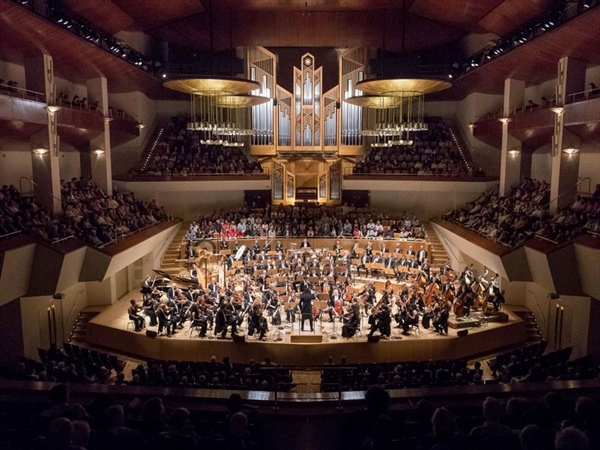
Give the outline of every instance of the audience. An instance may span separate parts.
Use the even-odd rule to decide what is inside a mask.
[[[271,238],[279,236],[326,237],[355,237],[392,238],[396,234],[405,239],[420,239],[424,237],[420,221],[412,214],[403,213],[401,217],[392,218],[385,214],[359,211],[348,207],[330,207],[314,205],[300,206],[282,206],[272,207],[268,204],[264,209],[248,206],[244,208],[213,211],[213,213],[200,216],[190,225],[186,239],[191,240],[211,237],[216,233],[220,234],[222,239],[242,237],[266,237]]]
[[[241,175],[262,174],[263,170],[258,161],[251,160],[239,147],[229,147],[225,152],[220,145],[201,144],[202,132],[187,130],[188,119],[179,117],[172,119],[162,135],[160,141],[150,156],[150,160],[143,169],[138,171],[138,175],[147,175],[183,177],[207,174],[236,174]]]
[[[470,174],[466,164],[452,138],[450,129],[441,118],[428,118],[428,131],[412,133],[411,137],[414,141],[413,145],[407,146],[377,147],[372,148],[364,160],[356,163],[353,174],[403,174],[453,177],[466,176]]]
[[[443,218],[457,223],[490,239],[510,247],[519,245],[536,235],[558,242],[563,242],[571,239],[584,230],[588,230],[596,232],[600,230],[600,202],[592,197],[584,198],[578,196],[572,205],[559,211],[553,216],[549,213],[550,193],[550,186],[547,182],[526,178],[519,185],[512,187],[504,197],[499,196],[497,186],[489,192],[484,192],[473,202],[460,209],[456,209],[445,214]]]
[[[91,180],[83,178],[73,178],[71,181],[61,181],[61,195],[63,203],[63,214],[57,214],[28,197],[22,197],[15,187],[4,185],[0,191],[0,236],[18,232],[29,234],[46,241],[53,242],[73,236],[83,240],[91,246],[99,247],[167,219],[165,211],[153,200],[149,202],[137,200],[133,193],[122,193],[115,188],[112,196],[108,196]]]

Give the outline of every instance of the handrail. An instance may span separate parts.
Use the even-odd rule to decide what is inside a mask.
[[[156,148],[160,141],[160,139],[165,129],[165,127],[160,127],[151,146],[145,159],[142,164],[141,171],[145,170]]]
[[[585,193],[588,195],[592,194],[591,193],[591,178],[589,177],[582,177],[584,178],[578,177],[579,182],[581,185],[584,181],[588,181],[588,191]],[[581,191],[577,191],[580,192],[581,194]]]
[[[20,234],[24,231],[22,230],[18,230],[13,232],[1,235],[0,234],[0,239],[6,238],[15,235]]]
[[[538,234],[535,234],[534,237],[551,243],[554,244],[558,244],[559,242],[548,238]]]
[[[67,240],[75,238],[75,235],[71,235],[64,237],[50,242],[51,245],[55,245]]]
[[[468,172],[473,173],[473,168],[469,163],[465,154],[463,151],[462,147],[458,141],[458,140],[454,132],[453,126],[449,126],[449,129],[454,143],[458,149],[460,153],[462,159],[468,171]]]
[[[34,185],[33,178],[34,177],[27,177],[21,176],[19,179],[19,191],[22,196],[23,194],[22,180],[24,180],[28,181],[31,184],[32,190]]]
[[[542,323],[546,323],[546,320],[542,312],[538,302],[537,298],[533,292],[529,290],[528,291],[531,295],[532,298],[534,302],[534,304],[539,314],[540,320]]]
[[[568,193],[571,193],[567,191],[564,191],[556,197],[554,199],[550,199],[548,203],[544,205],[540,205],[544,208],[549,208],[549,207],[552,203],[557,201],[562,197]],[[571,187],[576,188],[580,185],[580,184],[588,178],[589,177],[584,177],[586,178],[581,179]],[[590,187],[591,185],[591,180],[590,182]],[[576,192],[578,192],[577,189]]]
[[[39,186],[39,184],[34,181],[33,178],[34,177],[29,178],[25,177],[20,177],[20,181],[19,179],[20,185],[20,189],[21,187],[21,179],[25,179],[29,181],[34,187],[37,186]],[[57,197],[53,194],[52,193],[47,191],[43,191],[44,194],[48,195],[62,203],[62,199]]]
[[[441,241],[443,241],[447,244],[444,246],[444,249],[448,249],[453,256],[455,261],[457,261],[457,263],[461,263],[460,262],[458,258],[454,252],[451,245],[449,243],[445,236],[436,232],[436,234],[440,240]]]
[[[66,320],[63,320],[63,325],[69,323],[71,319],[71,317],[79,301],[81,294],[85,291],[81,290],[77,293],[77,296],[74,303],[73,304],[69,313]],[[63,331],[63,339],[65,338],[64,333],[64,328]]]
[[[46,97],[44,93],[39,92],[30,90],[16,86],[5,83],[0,83],[0,94],[20,98],[27,100],[31,100],[46,103]]]

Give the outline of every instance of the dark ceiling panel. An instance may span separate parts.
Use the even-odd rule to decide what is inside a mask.
[[[62,0],[63,5],[68,9],[107,32],[111,34],[115,34],[121,31],[129,29],[134,27],[135,23],[134,19],[117,6],[111,0],[93,1],[67,0]]]
[[[493,10],[479,21],[479,25],[482,29],[500,36],[504,36],[518,29],[530,20],[544,13],[560,2],[559,0],[504,0]]]
[[[413,3],[410,12],[417,15],[430,19],[433,21],[467,32],[479,32],[483,31],[478,24],[478,21],[495,8],[502,3],[502,0],[447,0],[443,1],[435,0],[420,0]]]

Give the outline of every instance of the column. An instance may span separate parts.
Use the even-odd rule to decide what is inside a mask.
[[[112,195],[112,179],[111,156],[110,127],[110,121],[113,119],[108,116],[108,97],[107,82],[106,78],[101,77],[95,79],[87,80],[87,88],[88,98],[90,102],[98,101],[100,110],[104,116],[104,132],[91,140],[89,147],[81,150],[81,159],[82,175],[91,177],[102,189],[108,195]]]
[[[510,79],[505,79],[503,116],[500,120],[502,123],[502,136],[501,153],[500,176],[499,192],[500,196],[504,196],[510,189],[512,185],[516,184],[520,181],[521,177],[522,156],[521,155],[521,142],[512,136],[509,132],[510,115],[513,110],[524,103],[524,98],[525,82],[520,80]]]
[[[577,190],[579,163],[579,157],[578,153],[580,141],[578,137],[564,128],[566,112],[564,106],[567,102],[570,94],[585,90],[585,77],[586,65],[584,61],[568,57],[562,57],[558,63],[558,75],[556,93],[556,107],[552,109],[555,114],[554,134],[552,140],[551,153],[552,161],[551,172],[550,211],[554,213],[572,203]]]
[[[32,148],[32,163],[34,187],[34,199],[58,214],[62,209],[61,200],[59,159],[59,139],[57,126],[59,107],[55,106],[55,85],[53,71],[53,61],[51,56],[43,54],[28,58],[24,62],[27,88],[39,92],[46,94],[48,127],[31,136],[30,141]]]

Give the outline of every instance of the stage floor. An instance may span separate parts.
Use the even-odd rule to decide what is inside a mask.
[[[266,341],[259,341],[256,334],[252,337],[246,336],[246,320],[237,333],[246,337],[242,342],[233,342],[229,332],[226,339],[217,339],[210,329],[206,338],[200,338],[195,330],[191,334],[189,321],[171,337],[161,336],[149,338],[144,331],[136,333],[128,320],[127,310],[130,298],[139,299],[139,291],[133,291],[89,321],[86,339],[89,344],[129,355],[149,359],[204,361],[214,355],[220,359],[228,355],[233,362],[247,363],[251,360],[262,361],[266,355],[279,364],[298,366],[323,365],[331,355],[337,363],[345,355],[349,363],[358,363],[439,359],[471,358],[490,353],[496,350],[526,342],[525,323],[505,305],[504,311],[508,316],[508,323],[484,323],[478,327],[469,328],[468,335],[459,337],[456,330],[451,328],[448,336],[438,334],[431,328],[426,330],[421,327],[407,336],[392,321],[392,335],[390,339],[382,339],[378,342],[367,342],[368,326],[366,317],[362,319],[362,330],[351,339],[341,338],[341,322],[329,323],[328,315],[323,321],[316,321],[314,332],[300,330],[298,321],[292,324],[285,322],[285,315],[280,328],[270,324]],[[145,328],[157,332],[157,326]]]

